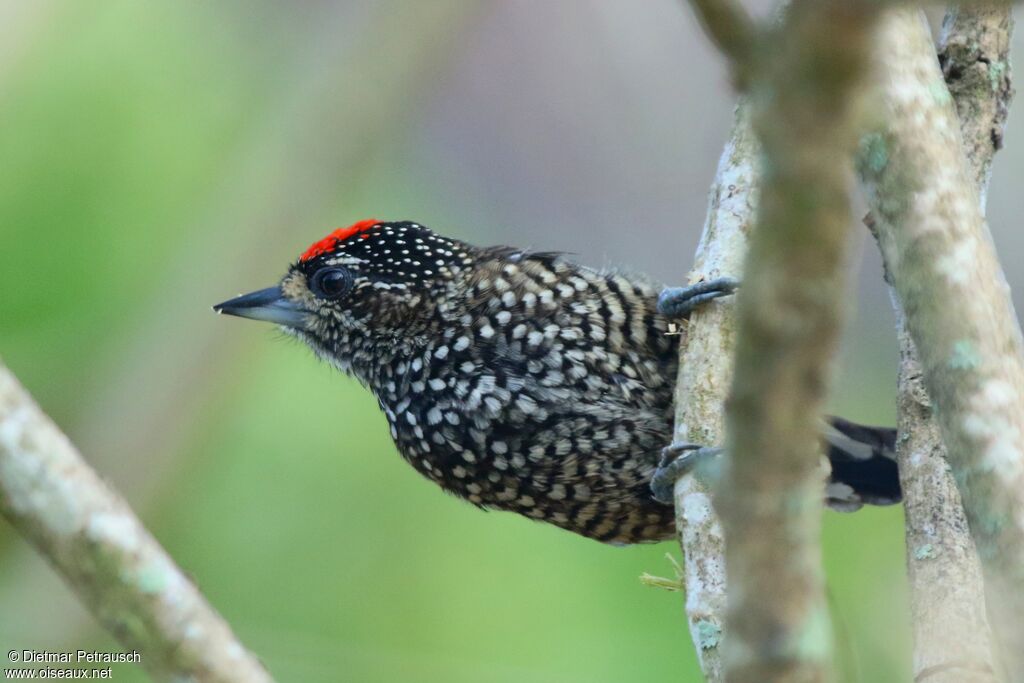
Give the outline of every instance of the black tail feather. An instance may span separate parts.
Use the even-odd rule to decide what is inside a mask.
[[[826,453],[831,465],[831,472],[826,491],[826,503],[834,509],[842,511],[853,511],[865,504],[878,505],[888,505],[900,502],[902,496],[895,455],[896,429],[857,425],[841,418],[829,417],[825,431]]]

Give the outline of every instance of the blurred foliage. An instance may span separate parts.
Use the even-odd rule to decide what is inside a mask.
[[[0,354],[42,404],[130,500],[174,557],[280,681],[540,681],[697,680],[698,671],[685,629],[680,595],[640,586],[641,573],[669,574],[674,544],[627,548],[607,547],[504,513],[484,513],[441,493],[398,459],[372,396],[263,326],[213,317],[208,306],[239,291],[270,284],[299,249],[332,226],[302,222],[318,215],[338,224],[369,215],[442,218],[472,241],[538,242],[509,229],[475,230],[493,194],[454,194],[435,176],[459,177],[426,143],[404,151],[409,127],[427,132],[416,116],[396,117],[381,131],[356,118],[334,124],[366,146],[344,174],[277,190],[300,197],[307,211],[271,242],[248,231],[249,208],[265,206],[265,189],[243,178],[277,172],[281,157],[252,150],[295,147],[296,117],[315,102],[289,99],[317,90],[297,88],[324,44],[375,46],[386,60],[388,42],[415,39],[419,24],[404,20],[414,3],[216,3],[116,0],[11,3],[2,9],[12,41],[0,57]],[[848,680],[905,680],[910,664],[900,512],[888,509],[826,516],[825,560]],[[0,524],[0,645],[22,649],[115,648],[25,544]],[[399,102],[407,114],[425,106],[424,93],[443,89],[447,70],[427,67],[408,79],[418,87],[389,92],[387,83],[367,78],[345,101]],[[864,337],[851,353],[878,360],[849,396],[890,396],[891,347]],[[163,375],[121,377],[129,357],[143,369],[174,359],[170,372],[186,386],[180,399]],[[471,58],[453,48],[474,25],[469,19],[433,52],[439,65]],[[891,410],[869,400],[839,403],[855,417],[887,418]],[[101,395],[113,390],[139,417],[104,410]],[[117,444],[138,424],[157,425],[161,431],[137,435],[135,450]],[[168,328],[159,325],[164,306],[187,312]],[[141,672],[121,664],[116,680],[145,680]],[[351,62],[328,60],[321,68],[344,75]],[[585,229],[567,236],[563,227],[558,239],[588,241]],[[253,279],[225,284],[217,273]],[[405,26],[398,36],[379,27]]]

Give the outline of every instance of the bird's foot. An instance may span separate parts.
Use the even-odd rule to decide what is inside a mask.
[[[692,471],[700,465],[700,470],[704,470],[703,465],[713,461],[723,452],[723,448],[711,447],[705,447],[698,444],[683,442],[675,442],[663,449],[660,463],[653,476],[650,485],[653,498],[659,502],[669,505],[673,504],[673,493],[676,481],[683,475]]]
[[[684,318],[697,307],[716,298],[733,294],[740,285],[738,280],[728,277],[723,277],[704,281],[685,287],[670,287],[662,291],[658,298],[657,307],[659,312],[669,318]]]

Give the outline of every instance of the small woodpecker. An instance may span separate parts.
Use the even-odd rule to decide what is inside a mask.
[[[694,455],[714,452],[682,444],[662,449],[671,439],[679,336],[669,333],[693,306],[733,292],[736,283],[722,279],[662,293],[645,278],[575,265],[554,252],[534,252],[505,246],[482,248],[442,236],[415,222],[384,222],[371,219],[337,230],[310,246],[289,269],[278,285],[215,305],[216,312],[271,322],[306,343],[322,359],[359,380],[376,396],[400,455],[422,475],[481,508],[509,510],[600,541],[623,544],[668,539],[676,533],[670,490],[676,476],[693,464]],[[895,431],[829,418],[823,422],[824,451],[831,466],[823,495],[830,506],[847,512],[866,504],[896,504],[901,495],[894,455]]]

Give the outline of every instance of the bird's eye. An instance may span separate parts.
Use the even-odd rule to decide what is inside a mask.
[[[326,268],[318,271],[312,276],[310,283],[311,289],[317,297],[325,299],[336,299],[348,292],[353,282],[352,274],[346,268]]]

